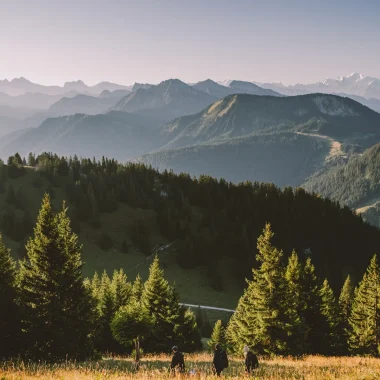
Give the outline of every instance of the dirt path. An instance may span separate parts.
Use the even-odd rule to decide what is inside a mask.
[[[344,154],[341,149],[341,143],[335,140],[328,136],[324,135],[315,134],[299,132],[295,132],[296,134],[313,137],[320,138],[326,140],[328,140],[330,144],[330,150],[329,155],[330,156],[326,157],[326,160],[330,158],[338,155],[342,155]]]
[[[235,312],[235,310],[222,308],[215,307],[209,306],[200,305],[190,304],[180,303],[180,305],[186,306],[194,308],[198,308],[212,310],[223,311],[233,313]]]

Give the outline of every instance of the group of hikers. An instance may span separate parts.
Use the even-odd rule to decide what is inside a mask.
[[[226,352],[220,344],[216,344],[214,348],[214,355],[212,364],[212,368],[214,375],[220,376],[224,369],[228,368],[228,357]],[[181,353],[176,345],[172,349],[173,354],[171,364],[169,368],[170,371],[174,371],[178,370],[179,372],[184,373],[185,371],[185,365],[184,356],[182,352]],[[245,345],[243,351],[245,359],[245,370],[247,374],[250,374],[252,370],[258,368],[259,365],[257,356],[251,351],[247,345]]]

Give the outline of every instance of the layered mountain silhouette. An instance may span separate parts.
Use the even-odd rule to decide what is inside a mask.
[[[102,156],[113,157],[120,160],[125,160],[153,149],[156,145],[155,131],[156,121],[145,116],[114,111],[105,114],[91,115],[79,114],[47,119],[37,128],[27,129],[6,137],[6,144],[0,144],[1,154],[5,157],[17,151],[26,156],[28,151],[39,153],[46,151],[51,151],[61,155],[76,155],[101,158]]]
[[[78,113],[93,115],[103,113],[109,110],[122,98],[126,95],[124,90],[116,90],[118,91],[105,93],[104,90],[99,97],[79,94],[73,97],[63,97],[57,102],[50,106],[47,113],[49,117],[71,115]]]
[[[178,118],[160,128],[161,148],[137,160],[161,169],[172,169],[176,172],[188,172],[195,175],[206,174],[223,177],[236,182],[247,180],[269,181],[281,185],[299,185],[324,166],[327,160],[331,161],[335,155],[342,159],[345,153],[339,150],[339,144],[343,143],[363,149],[380,141],[380,114],[350,99],[331,95],[316,94],[292,97],[272,97],[245,95],[240,94],[229,96],[216,102],[198,114]]]
[[[199,82],[193,85],[192,87],[198,90],[208,94],[216,98],[222,98],[226,96],[230,95],[234,93],[234,91],[228,87],[219,84],[209,79],[207,79],[207,80]]]
[[[161,127],[161,133],[165,143],[164,148],[180,147],[202,143],[212,140],[232,138],[270,131],[290,131],[305,133],[322,134],[330,137],[357,140],[366,145],[371,144],[364,135],[369,133],[373,137],[372,141],[377,141],[377,137],[380,133],[380,115],[366,107],[350,99],[331,95],[316,94],[292,97],[279,97],[257,96],[240,94],[228,96],[214,103],[198,114],[182,117],[172,121]],[[362,133],[362,138],[356,134]]]
[[[192,87],[177,79],[171,79],[162,82],[158,85],[147,88],[140,88],[123,98],[113,109],[131,113],[136,113],[152,117],[162,122],[166,122],[177,117],[198,112],[215,101],[216,98]]]
[[[62,86],[46,86],[34,83],[22,77],[18,78],[15,78],[11,80],[0,80],[0,92],[3,92],[13,96],[21,95],[27,92],[54,95],[65,94],[72,91],[79,93],[99,94],[105,90],[113,91],[121,89],[131,90],[130,87],[108,82],[102,82],[90,87],[80,80],[71,82],[67,82]]]

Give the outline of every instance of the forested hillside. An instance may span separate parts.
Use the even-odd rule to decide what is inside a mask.
[[[22,256],[23,241],[30,232],[31,220],[35,215],[43,193],[48,190],[57,206],[63,198],[67,200],[73,225],[85,247],[86,273],[90,275],[96,270],[111,269],[122,267],[131,270],[132,263],[139,264],[149,255],[160,247],[168,267],[168,278],[174,277],[184,301],[201,303],[207,295],[205,291],[194,301],[192,286],[214,289],[214,302],[220,304],[223,297],[234,296],[255,264],[256,240],[266,222],[271,222],[276,232],[276,243],[282,247],[287,256],[295,248],[302,260],[311,255],[321,277],[328,277],[333,287],[338,286],[349,272],[356,279],[357,274],[363,272],[370,257],[377,249],[380,233],[377,229],[366,224],[348,208],[342,208],[332,201],[308,194],[304,190],[287,188],[282,190],[271,184],[249,182],[237,185],[205,176],[195,179],[186,174],[178,175],[168,172],[161,173],[139,164],[123,165],[114,160],[104,159],[98,162],[87,159],[79,160],[76,156],[67,159],[45,154],[38,157],[31,155],[24,164],[19,155],[11,157],[1,169],[1,230],[8,238],[18,242],[10,245],[19,247]]]
[[[371,223],[378,226],[380,225],[379,220],[380,215],[379,211],[380,191],[380,144],[377,144],[363,152],[363,154],[354,154],[345,162],[329,167],[313,176],[305,182],[304,187],[308,190],[312,190],[324,196],[328,197],[357,210],[360,213]]]
[[[326,158],[329,154],[330,149],[328,141],[290,132],[273,132],[264,134],[253,134],[249,136],[232,138],[224,140],[210,141],[205,143],[174,149],[160,150],[156,152],[139,157],[136,161],[147,165],[151,165],[161,171],[170,168],[176,173],[184,172],[197,176],[205,174],[237,183],[249,179],[254,179],[261,182],[272,182],[279,186],[297,186],[314,173],[318,168],[323,166]]]

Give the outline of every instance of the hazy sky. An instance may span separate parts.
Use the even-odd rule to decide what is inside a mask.
[[[255,81],[272,81],[287,83],[301,82],[306,83],[349,74],[355,70],[370,75],[380,77],[380,0],[313,0],[257,0],[23,0],[0,0],[0,79],[24,76],[30,80],[44,84],[62,84],[66,81],[81,79],[90,84],[105,80],[126,84],[137,82],[149,82],[156,83],[164,79],[177,77],[189,83],[208,78],[216,80],[230,78]]]

